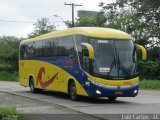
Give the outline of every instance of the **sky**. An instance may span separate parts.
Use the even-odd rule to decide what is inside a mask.
[[[71,6],[65,5],[64,4],[65,2],[68,3],[82,4],[82,6],[79,6],[75,7],[75,18],[77,18],[77,12],[78,10],[82,10],[99,11],[101,8],[97,5],[101,2],[109,3],[114,0],[0,0],[0,36],[6,35],[5,36],[25,37],[34,30],[34,27],[33,22],[34,24],[37,20],[46,17],[44,18],[49,18],[50,22],[54,24],[55,24],[56,28],[59,29],[65,29],[67,28],[65,24],[63,23],[62,19],[66,21],[66,20],[70,20],[71,21],[72,16],[71,12],[72,12]],[[61,17],[54,17],[54,15],[57,15]],[[20,21],[18,22],[13,22],[15,21]]]

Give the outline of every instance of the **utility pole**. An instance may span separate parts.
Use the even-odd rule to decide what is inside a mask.
[[[65,2],[64,5],[68,5],[72,6],[72,27],[74,27],[74,6],[82,6],[82,4],[78,4],[70,3],[69,4]]]

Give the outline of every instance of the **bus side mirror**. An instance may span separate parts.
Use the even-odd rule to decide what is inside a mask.
[[[135,44],[136,48],[141,50],[142,52],[142,60],[146,60],[147,58],[147,54],[146,49],[142,46],[138,44]]]
[[[87,48],[89,56],[89,59],[93,60],[94,58],[94,50],[93,46],[88,43],[81,43],[81,45]]]

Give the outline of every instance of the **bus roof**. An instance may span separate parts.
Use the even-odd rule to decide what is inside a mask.
[[[34,41],[49,39],[53,38],[66,36],[70,35],[77,34],[88,36],[100,38],[105,38],[120,39],[131,39],[131,36],[128,34],[122,31],[114,29],[108,28],[92,27],[73,27],[75,28],[71,28],[63,30],[56,31],[49,33],[33,38],[27,40],[23,40],[21,43],[29,42]]]

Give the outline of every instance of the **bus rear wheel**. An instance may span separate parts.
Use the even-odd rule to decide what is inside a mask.
[[[69,93],[71,100],[75,101],[79,99],[78,98],[76,88],[75,82],[71,82],[69,86]]]
[[[34,83],[34,79],[32,78],[30,78],[29,84],[30,90],[33,94],[34,93],[38,92],[38,89],[35,88]]]

